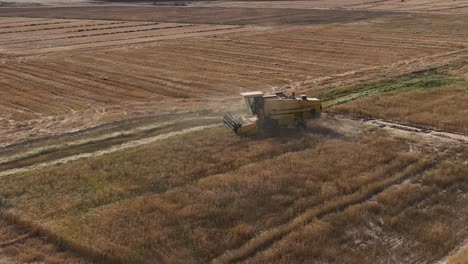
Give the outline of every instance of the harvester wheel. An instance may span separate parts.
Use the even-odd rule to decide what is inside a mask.
[[[277,121],[270,118],[266,118],[259,126],[261,133],[262,136],[269,137],[273,137],[279,135],[280,129],[279,125]]]
[[[297,120],[296,123],[296,127],[302,128],[303,129],[307,129],[307,123],[303,120]]]

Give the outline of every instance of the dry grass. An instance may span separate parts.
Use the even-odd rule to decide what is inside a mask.
[[[0,220],[0,243],[6,241],[17,241],[3,245],[0,250],[0,254],[10,256],[21,263],[43,263],[52,264],[59,263],[78,264],[91,263],[91,262],[79,257],[71,252],[55,245],[37,236],[29,237],[22,239],[17,239],[26,236],[29,232],[29,231],[15,225],[10,224],[4,220]]]
[[[416,182],[407,182],[389,188],[370,201],[350,207],[343,211],[317,220],[290,234],[264,251],[247,260],[246,263],[303,263],[307,262],[342,263],[380,263],[384,260],[391,260],[397,263],[418,262],[434,262],[441,258],[457,246],[468,234],[466,226],[467,214],[468,171],[465,163],[468,153],[463,148],[452,151],[462,153],[458,158],[444,161],[419,177],[412,179]],[[420,177],[422,183],[417,183]],[[439,179],[446,178],[445,182]]]
[[[156,144],[124,153],[118,153],[104,157],[76,162],[38,173],[21,175],[1,179],[0,195],[8,198],[9,209],[5,211],[39,226],[65,244],[106,255],[117,261],[140,262],[159,260],[165,262],[206,262],[220,255],[228,249],[235,249],[262,232],[286,223],[311,208],[329,201],[328,211],[340,207],[339,197],[360,197],[360,193],[367,195],[367,187],[396,175],[418,162],[418,155],[408,153],[409,147],[403,140],[390,138],[385,135],[370,134],[359,140],[329,139],[316,135],[295,138],[242,141],[220,129],[172,139],[162,144]]]
[[[468,110],[467,106],[468,96],[467,82],[463,80],[445,82],[444,80],[439,82],[436,80],[432,83],[420,83],[416,82],[414,86],[393,91],[386,93],[379,93],[365,97],[340,105],[333,107],[332,111],[338,113],[343,113],[361,116],[380,118],[390,120],[407,123],[418,124],[424,126],[428,126],[445,130],[467,134],[468,132]]]
[[[65,214],[82,213],[92,208],[128,198],[148,194],[163,192],[174,187],[186,185],[207,176],[235,169],[246,164],[273,157],[282,153],[304,149],[316,143],[319,137],[314,138],[309,136],[296,138],[292,137],[282,140],[271,139],[262,141],[242,140],[232,135],[230,131],[224,128],[214,128],[208,131],[206,130],[165,140],[163,143],[155,143],[123,152],[82,160],[62,166],[28,174],[8,176],[1,179],[0,194],[11,205],[17,210],[28,212],[25,216],[32,219],[52,217],[56,215]]]

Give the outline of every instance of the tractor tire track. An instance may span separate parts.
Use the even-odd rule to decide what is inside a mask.
[[[323,117],[331,119],[362,123],[364,125],[368,125],[379,128],[400,136],[417,138],[419,140],[429,141],[434,144],[439,144],[468,145],[468,135],[453,132],[445,131],[441,129],[413,124],[373,118],[362,118],[346,115],[327,113],[323,113]]]
[[[272,246],[276,242],[282,239],[287,235],[308,223],[317,218],[321,218],[331,213],[341,211],[353,205],[361,203],[382,192],[392,186],[400,183],[433,167],[436,163],[425,161],[420,164],[413,164],[404,169],[403,171],[381,181],[369,184],[363,187],[351,194],[342,196],[318,206],[312,207],[299,215],[289,222],[269,230],[265,231],[252,239],[238,249],[228,251],[222,255],[212,260],[211,263],[215,264],[228,263],[236,263],[241,262]]]
[[[9,45],[15,44],[34,43],[36,44],[42,42],[46,42],[59,40],[82,39],[86,39],[92,37],[104,36],[111,35],[123,35],[135,33],[140,32],[157,31],[169,29],[173,29],[187,27],[193,27],[189,24],[185,25],[180,25],[161,27],[157,26],[158,22],[153,25],[149,24],[150,25],[143,25],[123,26],[111,28],[105,28],[106,31],[101,32],[97,33],[87,33],[87,31],[79,31],[67,34],[68,36],[64,34],[59,34],[62,36],[59,37],[43,39],[34,39],[22,41],[12,42],[6,43]],[[116,31],[112,32],[111,30],[121,29],[125,30]],[[149,28],[143,28],[147,26]]]
[[[27,172],[35,170],[49,167],[60,164],[64,164],[73,161],[81,159],[99,156],[139,146],[144,145],[176,136],[198,131],[209,128],[219,126],[219,124],[215,124],[211,125],[197,126],[181,130],[158,135],[156,136],[141,139],[130,141],[104,149],[92,152],[83,153],[54,160],[25,167],[11,169],[0,172],[0,178],[14,174]]]
[[[19,30],[1,31],[2,27],[0,25],[0,34],[10,34],[30,32],[38,32],[54,30],[59,30],[63,29],[65,30],[77,28],[85,28],[83,29],[77,29],[72,31],[60,32],[63,33],[67,33],[82,32],[90,30],[101,30],[119,28],[131,27],[136,25],[127,25],[130,23],[124,21],[112,22],[103,23],[85,24],[81,21],[74,21],[77,25],[56,26],[52,27],[40,28],[35,29]],[[106,26],[103,28],[93,28],[87,29],[90,27],[97,27],[100,26]],[[146,24],[140,23],[138,25],[144,25]],[[159,23],[153,23],[155,25]],[[123,26],[120,24],[125,24]],[[13,43],[12,41],[8,43]]]

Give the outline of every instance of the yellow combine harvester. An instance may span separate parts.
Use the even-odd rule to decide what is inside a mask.
[[[253,117],[248,118],[241,116],[234,116],[229,114],[224,117],[224,124],[233,130],[237,135],[248,136],[259,134],[264,135],[272,135],[278,132],[281,127],[295,126],[296,127],[306,127],[306,121],[309,119],[319,118],[321,114],[321,101],[316,98],[309,98],[305,95],[296,97],[294,93],[290,96],[286,96],[283,92],[278,92],[273,95],[265,95],[259,91],[242,93],[241,94],[244,98],[248,108]]]

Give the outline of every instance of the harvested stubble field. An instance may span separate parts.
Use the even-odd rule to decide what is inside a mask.
[[[267,91],[284,88],[299,89],[313,93],[346,83],[408,72],[466,57],[465,45],[468,35],[465,16],[453,15],[448,21],[439,16],[421,18],[411,14],[399,15],[394,14],[377,18],[371,17],[356,23],[331,23],[283,27],[183,24],[92,20],[4,18],[3,32],[25,31],[17,33],[7,33],[3,39],[4,53],[17,58],[4,59],[0,67],[1,103],[0,129],[2,134],[0,144],[4,145],[32,138],[75,130],[125,118],[170,111],[199,108],[219,108],[229,104],[239,104],[238,93],[245,90],[260,89]],[[109,29],[107,24],[127,25],[130,29]],[[155,39],[146,38],[146,34],[162,34]],[[58,37],[69,34],[70,39]],[[139,33],[139,28],[150,29]],[[38,56],[27,55],[46,52]],[[120,44],[124,47],[108,47]],[[91,51],[81,49],[88,46]],[[135,32],[125,33],[134,28]],[[96,39],[88,44],[90,38]]]
[[[62,51],[93,49],[108,46],[119,46],[131,44],[153,42],[160,40],[184,38],[196,36],[200,36],[233,32],[245,31],[253,28],[231,25],[213,25],[178,23],[141,22],[123,21],[95,20],[48,19],[40,18],[6,18],[0,18],[0,54],[6,56],[31,55]]]
[[[390,261],[406,263],[430,263],[442,260],[464,263],[468,216],[467,125],[467,66],[468,20],[463,2],[409,1],[404,9],[392,1],[351,1],[294,1],[289,8],[282,8],[284,1],[270,2],[272,8],[250,8],[265,4],[258,2],[209,3],[227,7],[188,7],[110,6],[0,9],[0,262],[91,263],[371,263]],[[226,110],[238,111],[242,102],[237,93],[249,90],[275,91],[279,89],[304,92],[323,98],[326,112],[322,121],[311,123],[312,129],[268,139],[240,139],[218,124]],[[350,117],[381,118],[380,123],[348,119]],[[360,10],[313,10],[308,7],[356,9]],[[381,12],[363,9],[387,9]],[[2,253],[13,259],[4,260]],[[393,12],[399,9],[413,12]]]

